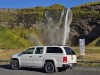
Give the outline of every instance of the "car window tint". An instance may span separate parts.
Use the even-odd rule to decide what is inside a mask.
[[[47,47],[47,53],[63,53],[62,49],[58,47]]]
[[[43,47],[37,47],[35,51],[35,54],[42,54],[43,52]]]
[[[23,53],[26,54],[33,54],[34,48],[30,48],[28,49]]]
[[[75,53],[72,49],[68,47],[64,47],[65,50],[67,55],[75,55]]]

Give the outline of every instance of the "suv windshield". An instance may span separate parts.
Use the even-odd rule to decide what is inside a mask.
[[[68,47],[64,47],[65,50],[67,55],[75,55],[75,53],[72,49]]]

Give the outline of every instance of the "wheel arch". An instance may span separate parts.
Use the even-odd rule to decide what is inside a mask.
[[[11,58],[11,63],[13,59],[14,60],[17,60],[19,64],[19,67],[21,65],[20,60],[19,58]]]
[[[47,59],[45,60],[44,61],[43,66],[45,66],[46,62],[52,62],[56,68],[57,66],[57,61],[54,59]]]

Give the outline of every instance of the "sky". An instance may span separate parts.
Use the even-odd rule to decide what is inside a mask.
[[[0,0],[0,8],[26,8],[40,6],[50,6],[54,4],[61,4],[67,8],[69,8],[83,4],[88,2],[99,1],[100,1],[100,0]]]

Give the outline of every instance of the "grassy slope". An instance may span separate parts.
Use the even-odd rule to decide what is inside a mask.
[[[28,47],[29,45],[29,44],[28,40],[24,40],[26,39],[20,37],[17,33],[19,32],[17,31],[16,30],[16,34],[12,32],[13,31],[9,29],[4,27],[0,27],[0,48],[17,48]]]
[[[73,20],[77,21],[77,20],[83,18],[81,17],[85,17],[86,19],[87,16],[91,18],[91,17],[96,18],[100,18],[100,16],[99,11],[94,10],[96,11],[90,10],[87,8],[90,7],[94,5],[100,5],[100,2],[90,2],[88,3],[83,4],[79,6],[77,6],[72,8],[73,16]],[[96,39],[86,46],[100,46],[100,37]],[[85,6],[86,6],[88,7],[86,8],[81,8]],[[75,21],[73,21],[73,22],[74,22]]]
[[[100,61],[100,47],[94,47],[92,46],[88,47],[90,46],[87,47],[86,45],[85,52],[84,60],[91,60],[96,61]],[[79,48],[80,47],[72,47],[75,52],[77,55],[78,57],[80,53]]]
[[[73,20],[75,20],[82,17],[87,17],[87,14],[90,18],[91,16],[95,18],[100,18],[99,13],[99,11],[94,10],[96,11],[90,10],[89,6],[90,7],[91,7],[92,10],[92,6],[95,5],[99,5],[100,3],[100,2],[91,2],[89,3],[88,3],[78,6],[71,8],[73,13]]]
[[[97,39],[93,41],[89,44],[86,46],[95,46],[99,44],[100,43],[99,40],[100,42],[100,37],[98,38]]]
[[[96,4],[100,4],[100,2],[90,2],[88,3],[83,4],[80,6],[87,5]]]
[[[0,50],[0,60],[10,60],[11,56],[14,54],[19,53],[25,50],[23,49],[13,49],[9,50]]]

